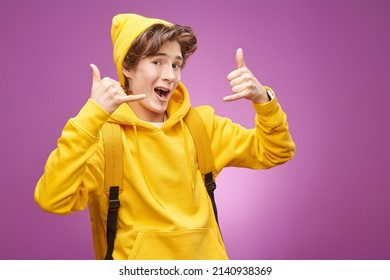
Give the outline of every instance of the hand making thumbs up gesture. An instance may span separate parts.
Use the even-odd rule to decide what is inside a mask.
[[[236,53],[236,57],[237,69],[228,74],[227,78],[229,82],[232,89],[233,94],[223,98],[224,101],[233,101],[245,98],[253,102],[258,103],[265,103],[269,102],[265,89],[251,72],[246,66],[244,61],[243,50],[239,48]]]
[[[100,72],[96,65],[92,64],[90,66],[92,69],[92,80],[91,99],[93,100],[110,114],[114,112],[121,104],[129,102],[137,101],[141,100],[145,98],[145,94],[128,95],[125,93],[119,82],[112,79],[108,77],[101,79]]]

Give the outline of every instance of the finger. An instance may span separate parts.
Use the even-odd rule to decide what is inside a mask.
[[[94,84],[100,82],[101,78],[100,73],[100,71],[96,65],[92,64],[90,64],[90,66],[92,70],[92,80]]]
[[[236,94],[241,92],[247,88],[249,86],[246,84],[238,84],[232,87],[232,93]]]
[[[105,77],[100,80],[102,81],[108,85],[111,85],[116,87],[121,88],[121,86],[119,82],[109,77]]]
[[[250,80],[251,82],[250,76],[243,74],[245,75],[242,75],[233,79],[229,80],[229,83],[232,88],[238,85],[243,85],[243,84],[247,85]]]
[[[223,97],[223,101],[228,102],[234,101],[239,99],[244,98],[239,94],[234,94],[232,95],[231,95]]]
[[[242,70],[241,69],[237,69],[235,70],[234,70],[227,75],[228,82],[229,81],[231,81],[235,79],[240,77],[242,73]]]
[[[238,93],[235,93],[231,95],[223,97],[223,101],[227,102],[232,101],[238,100],[244,98],[246,98],[247,97],[249,92],[247,91],[249,90],[245,89],[244,90]]]
[[[230,81],[234,80],[234,79],[242,77],[246,79],[250,79],[252,75],[251,71],[245,66],[243,68],[239,68],[234,70],[228,74],[227,79]]]
[[[139,101],[147,97],[146,96],[145,94],[133,94],[131,95],[119,96],[117,97],[119,102],[122,104],[123,103]]]
[[[119,82],[112,79],[108,77],[104,77],[101,81],[101,83],[102,83],[107,87],[111,87],[112,89],[124,92],[123,88],[122,87]]]
[[[245,65],[243,51],[241,48],[238,48],[236,52],[236,60],[237,68],[241,68],[246,67]]]

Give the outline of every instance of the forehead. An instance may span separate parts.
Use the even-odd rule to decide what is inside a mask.
[[[181,48],[178,42],[174,41],[168,41],[160,48],[158,52],[155,56],[162,55],[177,58],[183,59],[182,57]]]

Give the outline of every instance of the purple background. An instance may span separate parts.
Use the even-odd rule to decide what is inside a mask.
[[[0,5],[1,52],[1,131],[0,259],[93,259],[88,210],[63,217],[45,213],[34,203],[33,196],[35,185],[67,119],[75,115],[89,97],[91,82],[90,62],[97,64],[103,75],[116,78],[110,38],[111,17],[117,13],[134,12],[194,27],[199,37],[199,49],[190,60],[183,74],[183,81],[190,91],[193,105],[211,104],[220,115],[227,116],[249,128],[253,125],[253,111],[249,102],[223,103],[221,98],[231,92],[225,76],[235,68],[235,49],[242,46],[247,65],[263,84],[272,86],[288,116],[291,132],[297,146],[296,157],[286,164],[268,171],[257,171],[231,168],[223,171],[219,177],[217,195],[222,230],[229,255],[233,259],[390,259],[390,189],[388,160],[390,156],[389,117],[389,4],[385,1],[288,1],[264,1],[252,0],[230,1],[142,1],[24,0],[1,0]]]

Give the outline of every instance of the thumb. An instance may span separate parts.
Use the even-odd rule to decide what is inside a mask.
[[[236,60],[237,68],[241,68],[246,67],[245,65],[243,51],[241,48],[238,48],[236,52]]]
[[[92,64],[90,64],[90,66],[92,70],[92,80],[93,84],[97,83],[101,80],[100,71],[96,65]]]

